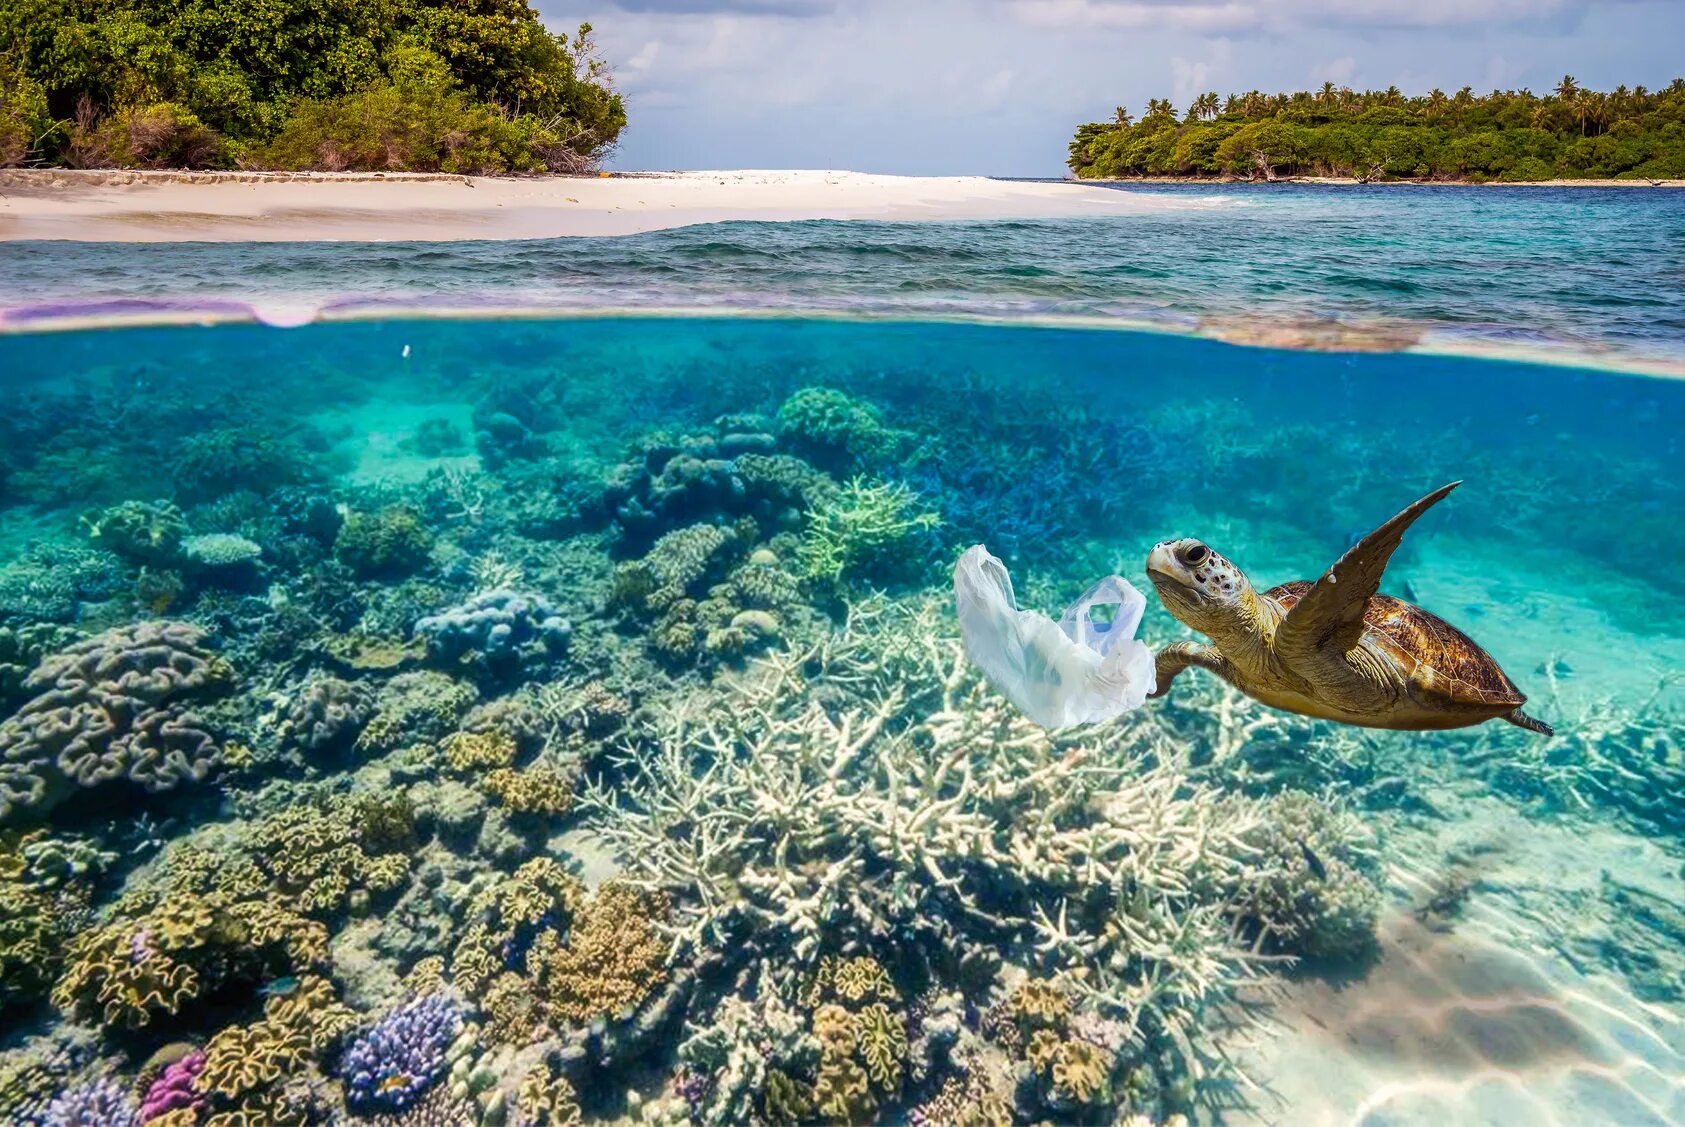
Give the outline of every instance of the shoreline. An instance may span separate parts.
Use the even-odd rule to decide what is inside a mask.
[[[1318,322],[1288,325],[1271,318],[1253,322],[1213,316],[1192,324],[1079,314],[1007,314],[859,309],[850,311],[822,308],[739,308],[667,306],[590,307],[512,304],[433,304],[409,301],[359,301],[340,298],[317,302],[254,304],[220,299],[196,305],[161,300],[150,306],[131,300],[115,303],[88,302],[84,310],[56,304],[51,313],[35,313],[27,309],[0,309],[0,341],[14,337],[97,330],[239,325],[280,329],[377,321],[708,320],[793,321],[974,325],[1008,328],[1135,333],[1211,342],[1237,348],[1342,354],[1409,355],[1561,368],[1647,379],[1685,380],[1685,360],[1614,352],[1592,352],[1437,337],[1431,327],[1329,325]],[[117,303],[125,309],[95,311]]]
[[[1685,189],[1685,179],[1671,179],[1656,181],[1629,179],[1557,179],[1534,181],[1400,179],[1380,181],[1363,181],[1349,177],[1282,177],[1270,182],[1231,177],[1168,177],[1113,177],[1069,178],[1069,182],[1079,184],[1203,185],[1217,187],[1265,187],[1291,184],[1333,186],[1391,187],[1504,188],[1644,188]]]
[[[1131,197],[1099,185],[1001,180],[981,176],[915,177],[814,170],[752,170],[529,177],[479,177],[418,173],[289,173],[26,169],[0,171],[0,241],[65,240],[89,242],[274,241],[436,241],[533,239],[624,235],[714,222],[866,219],[879,221],[1029,219],[1153,213],[1189,203]]]

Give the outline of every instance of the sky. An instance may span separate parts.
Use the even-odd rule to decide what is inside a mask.
[[[534,0],[549,24],[559,32],[589,18],[627,102],[630,124],[609,167],[621,169],[834,168],[909,174],[1062,175],[1066,143],[1079,122],[1109,119],[1118,103],[1138,114],[1149,97],[1171,97],[1180,113],[1199,91],[1287,91],[1336,84],[1424,93],[1433,87],[1552,89],[1566,72],[1593,89],[1665,84],[1685,71],[1685,0],[592,0]]]

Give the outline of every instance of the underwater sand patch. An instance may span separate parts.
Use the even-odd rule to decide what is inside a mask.
[[[1267,319],[1255,316],[1224,316],[1202,317],[1197,325],[1200,335],[1234,344],[1296,350],[1358,352],[1390,352],[1407,350],[1421,342],[1421,328],[1400,323],[1367,323],[1359,325],[1330,319],[1272,316]]]

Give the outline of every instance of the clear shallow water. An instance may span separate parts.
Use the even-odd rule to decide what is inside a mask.
[[[105,246],[63,243],[0,244],[0,307],[12,325],[64,314],[206,308],[289,323],[322,313],[377,315],[383,305],[562,309],[799,310],[900,315],[1086,317],[1151,324],[1233,338],[1390,348],[1420,342],[1455,350],[1499,346],[1599,358],[1685,362],[1685,194],[1658,189],[1223,187],[1116,187],[1159,199],[1164,210],[1110,219],[980,223],[728,223],[613,239],[405,244],[181,244]]]
[[[1685,931],[1675,919],[1685,815],[1678,722],[1685,657],[1685,382],[1452,357],[1273,350],[1163,334],[994,325],[757,319],[585,317],[139,328],[0,336],[0,667],[8,756],[37,686],[19,679],[53,652],[143,622],[185,622],[232,672],[222,695],[194,688],[183,706],[215,742],[215,771],[153,794],[125,775],[0,822],[104,859],[48,886],[8,862],[25,844],[0,832],[0,887],[53,942],[115,952],[117,971],[190,962],[210,985],[130,1031],[90,1006],[79,947],[6,982],[0,1115],[26,1116],[96,1075],[139,1094],[150,1054],[171,1041],[227,1046],[259,1035],[265,992],[329,989],[350,1014],[285,1067],[289,1082],[205,1092],[208,1110],[307,1108],[316,1121],[369,1121],[345,1069],[347,1046],[412,993],[442,989],[419,969],[434,957],[471,1033],[449,1066],[493,1078],[458,1099],[445,1079],[430,1087],[446,1123],[486,1123],[493,1093],[566,1076],[592,1121],[627,1121],[632,1090],[656,1122],[749,1122],[780,1081],[729,1091],[711,1053],[722,1037],[802,1090],[824,1080],[820,1011],[863,1026],[878,1003],[907,1035],[893,1079],[865,1081],[879,1121],[952,1122],[946,1080],[973,1077],[1022,1115],[1085,1123],[1118,1110],[1230,1123],[1362,1114],[1408,1124],[1573,1115],[1579,1123],[1680,1121]],[[1206,538],[1263,585],[1315,576],[1354,539],[1424,492],[1459,477],[1464,485],[1411,531],[1382,589],[1414,597],[1485,645],[1560,733],[1548,742],[1496,724],[1447,734],[1369,733],[1283,718],[1187,673],[1170,697],[1107,729],[1051,745],[967,681],[953,654],[947,570],[959,549],[981,540],[1010,563],[1024,604],[1052,612],[1112,569],[1142,586],[1148,548],[1172,535]],[[588,882],[660,872],[678,948],[648,933],[654,907],[620,904],[606,947],[624,955],[631,994],[580,993],[590,968],[527,959],[530,950],[582,950],[598,917],[578,898],[531,912],[485,896],[547,858]],[[322,953],[266,950],[214,928],[208,955],[169,946],[158,897],[278,906],[322,928]],[[1255,1090],[1217,1070],[1195,1086],[1190,1060],[1212,1061],[1241,968],[1234,938],[1308,961],[1261,993],[1274,1022],[1243,1056]],[[507,656],[439,640],[421,623],[501,588],[541,601],[568,627],[536,629]],[[1022,1045],[1023,977],[1056,983],[1081,1019],[1056,1019],[1069,1054],[1101,1053],[1104,1091],[1076,1101]],[[560,778],[576,804],[519,811],[458,734],[503,729],[520,779]],[[830,575],[817,548],[858,517],[846,482],[901,514]],[[823,979],[821,955],[872,959],[890,979],[870,1004]],[[674,862],[719,825],[752,827],[698,877]],[[1120,886],[1068,862],[1121,825],[1102,862],[1139,866]],[[1144,638],[1155,647],[1187,636],[1150,595]],[[766,697],[741,694],[787,645],[799,656]],[[395,808],[334,805],[373,797],[412,803],[410,837],[389,838]],[[616,1040],[606,1068],[577,1007],[591,1004]],[[124,502],[153,505],[139,535],[119,536]],[[941,833],[981,824],[986,859]],[[397,853],[399,877],[376,878],[367,858]],[[951,1027],[959,1066],[927,1034]],[[932,816],[919,788],[955,805]],[[870,728],[852,761],[836,748]]]

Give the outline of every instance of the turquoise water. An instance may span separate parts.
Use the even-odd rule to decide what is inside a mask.
[[[1685,682],[1685,382],[1566,364],[1573,355],[1677,356],[1682,334],[1675,197],[1644,194],[1161,192],[1200,207],[1090,224],[731,225],[602,242],[437,246],[0,246],[14,328],[96,302],[413,300],[578,307],[566,318],[363,316],[284,329],[240,323],[14,332],[0,341],[0,1119],[28,1122],[312,1123],[1152,1122],[1678,1122],[1685,1118],[1681,890]],[[1143,562],[1159,540],[1197,536],[1265,586],[1318,575],[1355,540],[1430,489],[1464,483],[1409,531],[1381,587],[1441,615],[1485,648],[1558,733],[1548,740],[1497,722],[1438,734],[1351,729],[1268,710],[1197,670],[1119,722],[1050,736],[1030,725],[970,670],[958,646],[948,574],[961,549],[981,541],[1009,565],[1022,605],[1055,614],[1099,576],[1116,571],[1148,594],[1142,637],[1154,649],[1194,636],[1153,595]],[[915,314],[1127,314],[1190,323],[1263,310],[1559,344],[1549,365],[1434,354],[1253,348],[1189,334],[919,320]],[[900,318],[590,316],[591,308],[718,304],[737,310],[879,310]]]
[[[729,223],[610,239],[408,244],[162,244],[109,248],[65,243],[9,243],[0,248],[0,307],[12,325],[78,310],[143,312],[161,307],[256,309],[261,317],[291,321],[317,311],[376,316],[391,304],[593,309],[799,310],[900,315],[1102,317],[1242,338],[1262,330],[1343,326],[1363,341],[1391,346],[1418,341],[1453,350],[1500,346],[1540,349],[1566,357],[1637,358],[1679,366],[1685,355],[1685,284],[1677,252],[1685,240],[1685,201],[1677,191],[1524,188],[1436,189],[1282,187],[1267,192],[1231,187],[1125,189],[1145,208],[1141,214],[1102,219],[982,223]]]

